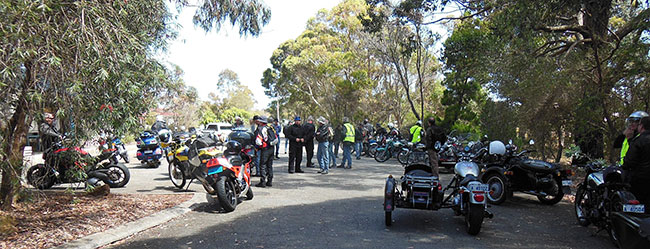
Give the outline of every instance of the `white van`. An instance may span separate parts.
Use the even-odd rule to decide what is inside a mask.
[[[229,134],[231,133],[232,129],[232,124],[220,122],[221,123],[208,123],[202,131],[203,135],[216,135],[221,141],[225,141]]]

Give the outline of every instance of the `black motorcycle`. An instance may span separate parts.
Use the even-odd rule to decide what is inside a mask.
[[[506,146],[494,142],[490,144],[490,150],[505,150],[505,155],[501,158],[490,162],[486,162],[486,170],[482,175],[481,179],[490,187],[488,198],[489,203],[496,204],[501,204],[516,191],[518,191],[528,194],[535,195],[542,204],[553,205],[561,201],[565,193],[570,195],[570,187],[573,183],[569,178],[572,174],[572,170],[562,170],[559,165],[528,158],[527,154],[535,150],[526,150],[516,153],[516,147],[511,142]],[[533,145],[535,141],[531,140],[530,144]]]
[[[574,157],[574,165],[585,169],[586,175],[583,181],[578,185],[575,200],[575,212],[578,223],[582,226],[587,226],[592,223],[601,230],[606,230],[612,242],[618,246],[621,245],[620,237],[612,222],[614,214],[618,214],[623,218],[625,213],[634,214],[643,214],[645,211],[645,206],[639,202],[636,198],[630,191],[630,185],[625,182],[623,176],[621,168],[617,166],[605,166],[601,163],[595,162],[583,163],[587,160]]]
[[[77,147],[68,148],[63,146],[61,142],[57,142],[43,153],[43,158],[45,163],[35,165],[29,168],[27,175],[27,180],[29,184],[39,189],[47,189],[56,184],[68,183],[85,182],[93,186],[97,186],[100,181],[114,188],[126,186],[130,178],[129,170],[123,165],[116,164],[111,161],[106,160],[113,157],[114,153],[103,153],[97,157],[93,157],[83,150]]]

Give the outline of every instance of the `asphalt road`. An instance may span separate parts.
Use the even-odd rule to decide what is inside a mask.
[[[352,169],[332,169],[328,175],[317,174],[315,168],[305,168],[305,174],[287,174],[287,154],[281,154],[281,159],[274,161],[275,178],[273,188],[254,188],[254,200],[241,202],[234,212],[223,213],[216,202],[206,196],[206,202],[194,205],[194,211],[157,227],[141,232],[110,247],[114,248],[432,248],[614,248],[605,232],[597,233],[594,227],[585,228],[578,225],[572,212],[573,205],[565,200],[554,206],[541,205],[533,196],[517,194],[502,205],[488,208],[496,216],[492,219],[486,219],[480,234],[473,236],[466,234],[462,216],[455,217],[449,208],[435,211],[396,209],[393,214],[393,226],[385,227],[382,207],[385,178],[389,173],[399,177],[404,169],[393,159],[383,163],[377,163],[371,158],[354,159]],[[168,180],[166,162],[156,169],[142,167],[132,162],[129,166],[132,176],[131,181],[126,188],[111,190],[117,193],[179,193]],[[205,192],[199,184],[193,183],[189,190],[193,192]],[[442,174],[442,181],[448,184],[451,174]]]

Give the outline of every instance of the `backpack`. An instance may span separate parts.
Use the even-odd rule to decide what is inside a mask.
[[[269,141],[268,141],[271,146],[274,146],[278,144],[279,142],[279,138],[277,133],[275,129],[272,125],[268,125],[268,128],[271,128],[266,130],[268,131],[268,137]]]

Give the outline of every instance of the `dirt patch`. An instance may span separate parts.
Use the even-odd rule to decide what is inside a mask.
[[[59,245],[76,239],[139,219],[162,210],[173,207],[192,198],[192,194],[155,195],[133,194],[112,194],[97,197],[78,193],[70,194],[55,192],[39,193],[33,196],[32,201],[16,203],[14,211],[8,212],[0,211],[0,216],[15,225],[16,230],[6,234],[1,234],[0,248],[47,248]]]

